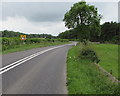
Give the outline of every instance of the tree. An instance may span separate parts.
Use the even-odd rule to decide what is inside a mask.
[[[49,34],[28,34],[17,32],[5,30],[4,31],[0,31],[1,32],[0,37],[20,37],[20,35],[27,35],[27,38],[47,38],[52,39],[57,37],[55,36],[53,36]]]
[[[88,4],[87,5],[85,1],[80,1],[82,2],[75,3],[71,8],[64,16],[64,17],[63,21],[65,22],[65,26],[69,28],[67,29],[74,29],[78,32],[79,38],[81,41],[85,39],[88,40],[90,40],[91,36],[94,35],[100,35],[100,22],[101,16],[102,15],[98,14],[97,8],[96,8],[93,6]]]
[[[118,43],[119,39],[120,25],[120,23],[118,23],[111,21],[113,22],[105,22],[105,23],[101,25],[101,31],[100,42],[107,42],[114,43]]]
[[[58,37],[58,38],[65,39],[77,39],[77,32],[74,30],[66,30],[66,31],[59,34]]]

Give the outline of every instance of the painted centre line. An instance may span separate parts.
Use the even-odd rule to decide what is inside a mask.
[[[22,64],[27,61],[32,59],[33,58],[34,58],[44,53],[57,48],[63,47],[69,45],[74,45],[72,44],[65,44],[67,45],[63,45],[51,48],[47,49],[48,50],[41,51],[31,55],[19,60],[6,66],[2,68],[0,68],[0,74],[2,74],[12,69],[17,66]]]

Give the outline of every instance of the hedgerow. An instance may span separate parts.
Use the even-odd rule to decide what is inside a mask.
[[[68,42],[68,40],[66,39],[51,39],[37,38],[29,38],[25,40],[20,40],[20,38],[11,38],[3,37],[2,40],[1,44],[2,42],[2,49],[3,51],[11,48],[16,48],[14,47],[26,44],[31,44],[38,43],[42,43],[51,42],[49,43],[56,42]]]

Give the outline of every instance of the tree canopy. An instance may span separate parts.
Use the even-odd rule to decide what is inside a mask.
[[[65,39],[77,39],[77,32],[74,30],[66,30],[66,31],[59,34],[58,37],[58,38]]]
[[[1,35],[0,33],[0,37],[20,37],[20,35],[27,35],[27,38],[48,38],[49,39],[56,38],[56,36],[52,36],[51,34],[28,34],[17,32],[6,30],[2,31],[0,31]]]
[[[90,41],[95,42],[99,42],[104,43],[108,42],[109,43],[113,43],[118,44],[119,40],[120,36],[119,38],[120,28],[120,23],[117,23],[112,21],[110,22],[106,22],[99,26],[101,26],[101,32],[100,36],[91,34],[93,36],[89,36],[91,37],[90,40]],[[78,39],[78,36],[76,35],[78,35],[76,31],[74,30],[68,30],[64,32],[63,32],[58,35],[59,38],[64,39]]]
[[[119,37],[120,39],[119,35],[120,31],[120,23],[112,22],[105,22],[102,26],[101,24],[101,29],[102,33],[101,31],[100,41],[103,42],[117,43],[119,42]]]
[[[96,8],[92,5],[87,4],[85,1],[80,1],[82,2],[75,3],[71,8],[64,16],[64,17],[63,21],[65,22],[65,26],[69,29],[75,29],[79,34],[81,40],[86,39],[88,39],[89,40],[92,33],[93,35],[96,34],[100,35],[100,22],[101,16],[102,15],[98,14],[97,8]]]

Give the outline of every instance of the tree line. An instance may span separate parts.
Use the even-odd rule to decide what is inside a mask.
[[[118,43],[119,39],[120,25],[120,23],[117,23],[112,21],[110,22],[105,22],[104,24],[100,25],[101,30],[100,35],[95,34],[91,34],[90,39],[90,41],[95,42],[99,42],[104,43],[108,42],[109,43]],[[72,29],[70,30],[66,30],[66,31],[59,34],[58,37],[58,38],[65,39],[79,39],[79,35],[80,31],[79,33],[76,29]]]
[[[28,39],[29,38],[42,38],[55,39],[56,37],[57,36],[53,36],[50,34],[27,34],[19,32],[10,31],[8,30],[3,30],[5,31],[0,31],[1,32],[0,37],[20,37],[20,35],[26,35]]]
[[[86,42],[88,41],[99,42],[106,43],[104,42],[113,43],[118,43],[119,37],[120,27],[120,23],[112,22],[105,22],[105,23],[101,25],[100,23],[100,19],[101,20],[103,16],[100,14],[99,14],[97,9],[94,5],[90,5],[85,2],[86,1],[82,1],[74,4],[73,5],[68,12],[65,13],[63,21],[65,22],[65,26],[70,30],[66,30],[66,31],[59,34],[58,37],[58,38],[67,39],[79,39],[79,41],[84,42],[88,43]]]
[[[108,42],[109,43],[115,43],[117,44],[119,40],[120,24],[120,23],[112,22],[106,22],[100,26],[101,28],[101,32],[99,36],[95,34],[90,34],[93,36],[90,36],[90,41],[95,42],[99,42],[104,43]],[[49,34],[26,34],[18,32],[10,31],[6,30],[2,31],[0,31],[1,32],[0,37],[20,37],[20,35],[27,35],[27,38],[45,38],[52,39],[56,38],[65,39],[79,39],[79,31],[78,33],[77,29],[72,29],[68,30],[65,30],[67,31],[61,33],[56,37],[57,36],[53,36]]]
[[[65,13],[63,21],[65,22],[65,27],[66,27],[70,30],[66,30],[66,31],[61,33],[56,37],[49,34],[26,34],[27,36],[27,38],[47,38],[52,39],[52,38],[69,39],[78,39],[82,42],[91,41],[96,42],[100,42],[104,43],[107,42],[114,43],[118,43],[119,37],[120,27],[120,23],[112,22],[105,22],[104,24],[100,25],[100,21],[102,18],[101,14],[99,14],[97,9],[94,5],[90,5],[85,2],[86,1],[82,1],[74,4],[73,5],[68,12]],[[17,37],[24,33],[10,31],[6,30],[5,30],[3,31],[2,32],[1,37]]]

